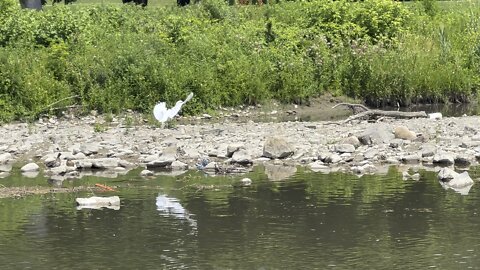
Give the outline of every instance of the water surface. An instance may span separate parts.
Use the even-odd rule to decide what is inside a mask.
[[[247,176],[254,180],[251,187],[236,187],[238,180],[246,176],[230,177],[207,177],[198,172],[190,172],[176,177],[160,176],[154,180],[137,178],[138,172],[112,180],[90,177],[64,184],[68,186],[91,185],[98,182],[117,187],[117,192],[94,193],[101,196],[118,195],[121,199],[120,210],[102,209],[76,209],[75,198],[94,195],[91,191],[0,199],[0,260],[2,269],[324,269],[328,268],[347,269],[460,269],[479,268],[480,237],[479,231],[480,217],[478,183],[474,185],[466,197],[451,190],[444,190],[437,181],[434,172],[421,171],[420,181],[404,181],[400,173],[394,167],[384,176],[358,176],[338,173],[327,175],[299,170],[294,176],[282,181],[269,181],[261,166]],[[0,181],[5,187],[18,183],[46,183],[46,179],[24,179],[17,175]],[[480,177],[478,169],[470,172],[473,179]]]

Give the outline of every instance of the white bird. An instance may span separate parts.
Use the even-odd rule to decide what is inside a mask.
[[[159,122],[164,123],[170,119],[173,119],[178,113],[183,105],[187,102],[193,97],[193,93],[190,93],[184,101],[181,100],[176,102],[176,105],[170,109],[167,109],[166,104],[165,102],[161,102],[156,105],[153,110],[154,116]]]

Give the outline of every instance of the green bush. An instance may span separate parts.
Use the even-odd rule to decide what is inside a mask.
[[[255,6],[228,6],[225,1],[208,1],[186,7],[144,8],[131,5],[119,6],[55,6],[40,12],[21,10],[17,7],[4,11],[0,19],[0,121],[34,117],[42,113],[58,113],[48,105],[56,103],[56,108],[79,103],[87,110],[94,109],[104,112],[120,112],[127,109],[148,113],[160,99],[171,105],[192,91],[196,97],[184,109],[184,113],[196,113],[218,107],[261,103],[273,98],[283,102],[302,102],[326,92],[363,99],[372,105],[397,104],[407,105],[412,102],[467,101],[478,92],[480,60],[479,8],[473,5],[461,10],[438,10],[439,16],[430,17],[418,11],[419,5],[414,3],[407,9],[403,4],[385,0],[345,1],[312,0]]]

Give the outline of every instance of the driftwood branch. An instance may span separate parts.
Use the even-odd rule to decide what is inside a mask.
[[[40,110],[39,112],[41,112],[45,111],[49,109],[55,105],[60,103],[66,100],[77,98],[80,96],[78,95],[72,95],[74,96],[70,96],[56,101],[55,102],[48,105]],[[58,109],[57,107],[56,109]]]
[[[415,112],[389,111],[379,110],[369,110],[366,106],[359,104],[339,103],[331,108],[335,108],[339,106],[345,106],[349,108],[353,111],[354,115],[347,118],[344,122],[347,123],[359,119],[375,119],[388,117],[393,118],[400,118],[404,119],[417,118],[426,118],[427,114],[423,111]],[[363,110],[357,113],[355,111],[359,109]]]
[[[342,103],[339,103],[332,107],[332,109],[336,108],[341,106],[349,108],[351,111],[352,109],[352,113],[356,114],[363,111],[368,111],[369,109],[365,106],[361,104]]]

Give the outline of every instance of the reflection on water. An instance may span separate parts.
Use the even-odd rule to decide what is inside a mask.
[[[161,212],[163,216],[172,216],[178,219],[189,221],[188,222],[195,230],[197,226],[196,220],[191,217],[192,215],[180,204],[178,199],[167,196],[163,194],[159,194],[156,199],[157,210]]]
[[[478,231],[480,220],[478,209],[479,194],[474,185],[466,197],[451,190],[444,190],[433,172],[421,171],[419,181],[404,180],[400,171],[393,168],[384,176],[355,176],[338,173],[326,174],[299,171],[282,181],[270,181],[263,170],[256,170],[247,176],[254,181],[250,187],[237,188],[230,185],[239,179],[228,177],[205,177],[191,173],[184,176],[162,177],[155,180],[128,178],[114,180],[119,190],[116,194],[121,198],[122,206],[118,211],[107,209],[85,209],[79,212],[75,208],[75,199],[89,193],[48,194],[43,196],[31,196],[19,199],[0,199],[0,258],[2,269],[198,269],[323,269],[327,268],[350,269],[423,269],[427,268],[452,269],[477,268],[479,264],[480,238]],[[471,179],[479,179],[479,169],[470,171]]]

